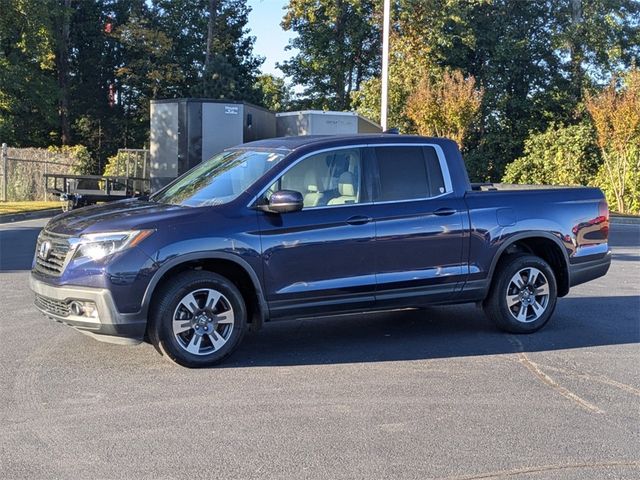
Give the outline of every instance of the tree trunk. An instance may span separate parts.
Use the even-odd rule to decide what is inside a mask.
[[[69,41],[71,13],[71,0],[60,0],[60,5],[61,11],[58,17],[58,23],[56,31],[57,35],[57,43],[55,63],[56,63],[58,87],[59,91],[58,110],[61,141],[62,145],[67,145],[71,142],[71,138],[69,114]]]
[[[219,4],[219,0],[209,0],[209,17],[208,21],[207,42],[206,48],[205,67],[205,71],[207,70],[210,64],[213,53],[214,29],[217,15],[217,11]]]

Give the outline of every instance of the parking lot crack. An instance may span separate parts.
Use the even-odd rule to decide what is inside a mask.
[[[582,408],[592,413],[601,414],[605,412],[598,407],[585,399],[584,399],[560,384],[542,370],[539,365],[532,361],[524,352],[524,348],[521,342],[516,338],[510,335],[511,342],[516,346],[519,362],[525,366],[531,373],[543,383],[564,397],[570,400]]]
[[[484,480],[497,479],[555,471],[561,471],[603,468],[624,468],[628,467],[635,468],[640,468],[640,461],[614,461],[612,462],[604,462],[584,463],[561,465],[546,465],[513,469],[466,476],[447,477],[441,480]]]

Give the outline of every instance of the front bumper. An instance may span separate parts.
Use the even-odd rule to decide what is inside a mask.
[[[604,276],[610,268],[612,256],[611,251],[609,251],[599,259],[569,265],[569,269],[570,287],[572,287],[592,280]]]
[[[128,344],[138,343],[143,340],[146,328],[146,318],[141,314],[123,314],[118,312],[111,294],[108,289],[73,286],[53,286],[36,279],[32,275],[30,279],[30,287],[36,296],[35,306],[45,315],[49,318],[72,327],[98,340],[111,343]],[[97,313],[97,318],[73,315],[66,306],[73,300],[92,302],[96,305]]]

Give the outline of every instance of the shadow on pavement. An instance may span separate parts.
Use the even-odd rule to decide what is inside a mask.
[[[42,227],[16,227],[9,229],[4,229],[0,230],[0,271],[23,270],[30,270],[32,263],[37,237]]]
[[[519,351],[518,341],[525,352],[543,351],[636,343],[640,342],[640,323],[638,319],[640,308],[640,296],[613,296],[609,297],[581,297],[560,299],[556,311],[549,324],[536,334],[514,336],[497,330],[478,308],[472,305],[437,307],[421,310],[293,321],[269,324],[260,332],[248,334],[240,348],[222,367],[272,366],[397,361],[514,353]]]

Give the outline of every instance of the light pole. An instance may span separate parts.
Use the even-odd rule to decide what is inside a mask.
[[[388,129],[387,121],[388,99],[388,67],[389,45],[390,12],[390,0],[384,0],[383,29],[383,42],[382,65],[381,115],[380,114],[381,124],[383,131]]]

